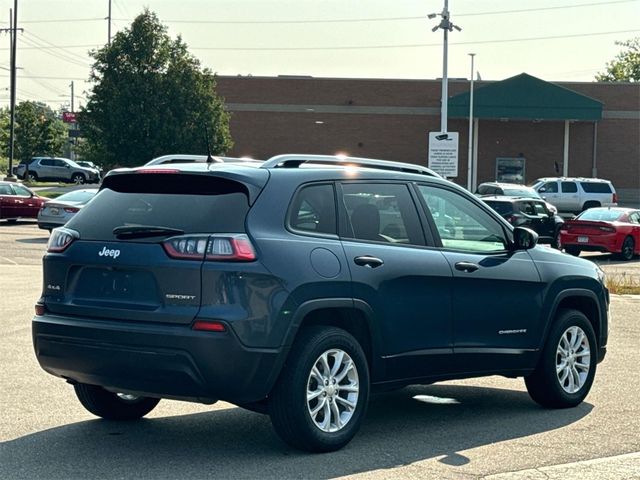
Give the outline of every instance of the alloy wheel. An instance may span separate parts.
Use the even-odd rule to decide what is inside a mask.
[[[556,372],[559,383],[565,392],[573,394],[579,391],[584,385],[589,374],[591,359],[590,347],[588,338],[584,331],[578,326],[572,326],[565,330],[559,341],[556,353]]]
[[[358,401],[360,387],[358,372],[355,364],[351,357],[344,351],[340,349],[330,349],[321,354],[314,363],[307,381],[307,406],[309,414],[315,426],[324,432],[336,432],[342,429],[353,417]]]

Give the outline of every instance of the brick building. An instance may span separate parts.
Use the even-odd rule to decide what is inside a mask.
[[[440,107],[441,81],[434,80],[344,79],[299,77],[223,77],[218,77],[218,93],[224,98],[231,116],[231,131],[235,145],[230,155],[265,159],[278,153],[301,153],[334,154],[339,151],[354,156],[389,159],[426,165],[428,160],[428,132],[440,130]],[[478,171],[477,183],[507,177],[502,166],[523,166],[517,177],[527,184],[541,176],[559,176],[566,170],[569,176],[596,176],[612,180],[625,203],[640,203],[640,85],[632,83],[551,83],[523,74],[500,82],[476,81],[474,92],[479,102],[476,115]],[[459,132],[459,175],[452,180],[467,186],[468,114],[468,80],[449,81],[449,132]],[[482,98],[503,103],[499,105],[481,107]],[[539,88],[536,94],[527,93]]]

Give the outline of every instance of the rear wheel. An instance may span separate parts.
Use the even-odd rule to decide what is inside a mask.
[[[557,228],[553,239],[551,243],[552,248],[559,250],[562,250],[562,246],[560,228]]]
[[[293,447],[312,452],[326,452],[340,449],[350,441],[358,431],[367,407],[369,394],[369,375],[367,362],[363,350],[355,338],[342,329],[318,326],[309,328],[301,332],[292,349],[278,381],[269,399],[269,413],[276,432],[287,443]]]
[[[575,256],[579,256],[581,251],[580,248],[573,245],[568,245],[564,247],[565,252],[571,255]]]
[[[37,182],[38,178],[37,174],[32,172],[29,172],[26,176],[25,174],[25,178],[29,183],[33,183]]]
[[[582,211],[584,211],[591,208],[596,208],[601,206],[600,202],[594,201],[586,201],[583,206]]]
[[[559,311],[550,332],[537,367],[531,375],[525,378],[526,387],[532,399],[541,405],[548,408],[564,408],[576,406],[584,400],[592,385],[597,365],[597,348],[595,336],[592,325],[581,311],[567,309]]]
[[[627,236],[624,240],[622,246],[620,254],[620,258],[624,260],[629,261],[633,259],[635,250],[635,244],[634,240],[631,236]]]
[[[159,402],[159,399],[146,397],[142,397],[126,394],[110,392],[101,387],[92,385],[82,384],[76,384],[74,387],[76,395],[83,406],[90,412],[97,416],[110,420],[133,420],[141,418],[153,410]]]

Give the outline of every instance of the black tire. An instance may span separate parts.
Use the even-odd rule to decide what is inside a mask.
[[[574,245],[565,245],[564,248],[565,252],[576,257],[579,256],[581,251],[580,248]]]
[[[74,384],[75,394],[83,406],[90,412],[97,416],[110,420],[135,420],[141,418],[153,410],[159,402],[159,399],[147,397],[138,397],[134,399],[129,399],[123,398],[117,394],[106,390],[98,386],[83,384]]]
[[[596,208],[601,206],[600,202],[596,201],[589,201],[585,202],[582,208],[582,211],[584,211],[590,208]]]
[[[622,260],[629,261],[634,259],[635,253],[635,244],[634,239],[630,236],[628,236],[624,239],[619,256]]]
[[[81,185],[85,183],[87,181],[86,180],[85,176],[81,173],[74,173],[71,178],[71,182],[77,184],[77,185]]]
[[[562,246],[560,228],[557,228],[555,232],[554,238],[552,240],[551,244],[552,248],[562,251]]]
[[[355,436],[366,413],[369,395],[369,368],[363,351],[357,340],[346,331],[334,327],[314,326],[303,330],[296,339],[278,380],[269,398],[269,413],[276,432],[286,443],[295,448],[311,452],[326,452],[338,450],[344,446]],[[328,395],[326,391],[311,402],[318,402],[312,406],[307,403],[307,389],[315,381],[310,374],[322,355],[332,350],[340,350],[349,356],[355,369],[358,388],[357,399],[353,399],[355,406],[349,419],[336,431],[325,431],[313,421],[310,409],[321,404],[330,405],[328,428],[332,426],[333,408],[339,411],[339,405],[346,409],[344,403],[332,399],[342,395],[348,395],[338,390],[334,393],[333,388]],[[314,418],[322,417],[327,410],[320,409]],[[317,382],[316,389],[325,390],[321,382]],[[340,376],[341,368],[332,375]],[[334,385],[339,387],[344,378]],[[332,357],[334,362],[330,367],[334,366],[336,357]],[[337,417],[342,419],[340,412]]]
[[[583,401],[592,386],[597,366],[597,345],[593,328],[586,316],[580,311],[569,309],[562,309],[557,313],[555,321],[552,326],[538,364],[534,372],[525,378],[526,387],[532,399],[543,407],[550,408],[567,408],[576,406]],[[581,329],[588,344],[589,355],[587,363],[584,356],[579,355],[573,358],[574,362],[579,358],[589,365],[588,371],[580,374],[586,374],[584,378],[580,378],[581,385],[573,392],[566,390],[572,386],[563,386],[556,370],[558,361],[560,361],[559,345],[565,333],[575,327]],[[580,354],[585,352],[579,347],[572,351]],[[571,381],[568,375],[565,382]],[[578,372],[578,368],[573,369]]]

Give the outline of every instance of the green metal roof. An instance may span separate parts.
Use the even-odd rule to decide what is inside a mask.
[[[509,118],[514,119],[567,120],[601,120],[603,104],[596,100],[563,87],[542,80],[522,72],[522,74],[475,89],[474,94],[474,117],[489,119]],[[449,98],[448,105],[449,117],[468,118],[469,114],[469,91]]]

